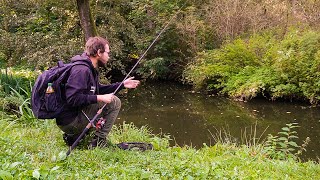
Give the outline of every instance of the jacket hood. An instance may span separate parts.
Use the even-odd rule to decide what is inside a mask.
[[[71,62],[82,61],[83,61],[90,65],[90,67],[94,68],[92,63],[89,57],[86,53],[84,53],[80,55],[77,55],[71,58]]]

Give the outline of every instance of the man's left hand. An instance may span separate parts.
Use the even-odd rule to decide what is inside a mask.
[[[125,88],[136,88],[140,83],[140,81],[138,80],[134,80],[134,77],[131,77],[127,79],[123,82]]]

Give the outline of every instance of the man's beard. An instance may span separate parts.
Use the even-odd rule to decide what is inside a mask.
[[[105,64],[100,60],[98,60],[98,67],[105,67]]]

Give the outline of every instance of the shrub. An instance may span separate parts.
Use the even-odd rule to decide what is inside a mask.
[[[275,97],[289,96],[296,95],[297,97],[304,98],[308,99],[312,104],[316,104],[320,97],[318,96],[320,87],[318,81],[320,73],[319,74],[320,61],[319,56],[320,40],[320,36],[318,32],[312,31],[291,31],[280,44],[277,56],[273,59],[273,63],[271,67],[275,69],[278,73],[280,78],[284,80],[283,84],[278,84],[278,86],[271,90],[271,94]]]
[[[311,30],[298,31],[294,29],[281,40],[276,39],[276,34],[270,36],[270,33],[259,35],[254,35],[246,39],[239,39],[225,44],[222,48],[200,53],[194,62],[190,63],[184,72],[184,77],[186,81],[191,83],[197,88],[203,88],[221,93],[230,95],[231,97],[249,99],[261,95],[272,98],[270,99],[285,98],[308,99],[312,104],[316,104],[320,98],[320,84],[319,80],[320,75],[319,71],[320,65],[320,61],[319,57],[320,51],[320,34]]]

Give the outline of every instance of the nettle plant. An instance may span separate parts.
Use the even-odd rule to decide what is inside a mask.
[[[294,140],[298,139],[297,132],[293,129],[300,127],[299,125],[298,127],[298,123],[290,123],[285,125],[287,126],[282,128],[282,131],[278,132],[278,136],[274,136],[270,134],[269,134],[265,143],[264,149],[267,155],[272,158],[277,159],[288,159],[292,158],[295,159],[304,151],[306,151],[306,147],[310,141],[310,137],[307,137],[303,144],[300,147]]]

